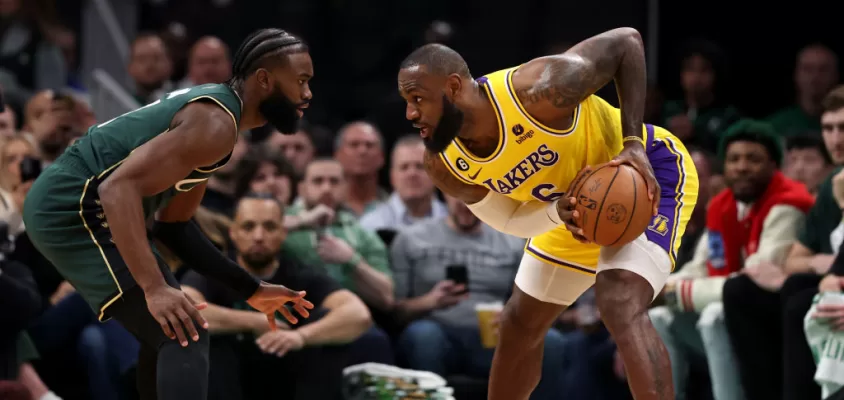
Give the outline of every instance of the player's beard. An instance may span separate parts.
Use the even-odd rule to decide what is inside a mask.
[[[273,92],[259,104],[259,111],[264,118],[281,133],[286,134],[294,134],[297,130],[300,118],[297,112],[300,106],[306,104],[306,102],[295,104],[282,93],[280,86],[276,86]]]
[[[257,252],[249,253],[247,252],[242,254],[242,258],[244,262],[249,268],[251,270],[257,273],[263,272],[269,267],[273,266],[275,259],[275,254],[271,253],[263,253]]]
[[[429,137],[423,139],[425,146],[430,152],[437,153],[442,153],[457,136],[462,126],[464,118],[464,113],[460,110],[443,94],[442,115],[437,126],[433,131]]]

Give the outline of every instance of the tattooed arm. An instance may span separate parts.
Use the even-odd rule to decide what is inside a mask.
[[[641,137],[647,81],[644,50],[640,34],[634,28],[618,28],[587,39],[561,54],[534,59],[519,68],[513,76],[513,83],[518,97],[528,111],[541,122],[552,127],[567,127],[571,122],[572,112],[579,103],[614,79],[621,107],[622,135]]]

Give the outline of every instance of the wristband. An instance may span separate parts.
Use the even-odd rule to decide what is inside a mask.
[[[639,142],[644,148],[645,144],[645,143],[644,139],[638,136],[625,136],[623,139],[623,143],[628,143],[626,142],[634,141]]]

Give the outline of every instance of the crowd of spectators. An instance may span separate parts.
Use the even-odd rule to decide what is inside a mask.
[[[210,399],[268,398],[282,391],[291,399],[341,399],[344,367],[369,361],[438,373],[456,387],[458,399],[483,398],[493,352],[482,344],[475,306],[508,299],[524,243],[484,225],[458,200],[438,194],[423,168],[424,146],[418,136],[371,120],[350,121],[336,130],[303,121],[297,133],[285,136],[269,127],[241,134],[228,164],[211,177],[196,220],[212,242],[245,269],[264,280],[307,291],[317,309],[308,320],[270,332],[264,318],[226,288],[188,269],[162,245],[158,247],[190,296],[210,303],[203,313],[211,325]],[[668,128],[688,145],[700,178],[700,200],[684,236],[674,273],[649,314],[669,350],[678,399],[822,399],[822,388],[815,380],[817,359],[804,332],[805,320],[816,318],[836,329],[844,329],[844,306],[832,305],[810,312],[817,293],[841,291],[844,286],[844,259],[838,256],[844,237],[844,86],[839,86],[837,54],[822,45],[809,44],[794,56],[795,101],[771,116],[747,116],[722,92],[726,58],[717,45],[700,39],[685,46],[678,78],[683,96],[662,101],[656,86],[649,93],[646,121]],[[0,119],[0,399],[136,399],[135,377],[139,345],[116,321],[100,323],[85,302],[30,243],[20,216],[27,191],[40,171],[97,120],[73,72],[75,36],[32,10],[28,0],[0,1],[0,81],[4,94]],[[630,399],[622,363],[588,291],[546,335],[542,380],[532,399]],[[173,89],[225,81],[231,72],[229,47],[216,36],[195,39],[180,67],[166,34],[142,33],[133,39],[127,70],[133,80],[132,95],[142,105]],[[446,270],[453,265],[467,269],[468,286],[447,279]],[[449,27],[438,22],[427,31],[428,40],[442,40]],[[825,398],[844,398],[844,394],[823,388]]]

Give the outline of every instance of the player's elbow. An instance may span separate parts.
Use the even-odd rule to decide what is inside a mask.
[[[97,194],[104,208],[108,208],[110,205],[119,204],[122,197],[132,194],[136,187],[122,180],[109,177],[97,186]]]
[[[617,29],[617,35],[621,38],[632,43],[633,44],[641,46],[643,44],[643,40],[641,34],[637,29],[630,27],[623,27]]]

